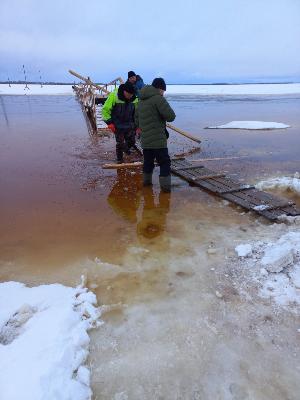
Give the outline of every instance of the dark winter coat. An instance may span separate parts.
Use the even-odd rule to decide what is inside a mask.
[[[135,118],[136,125],[141,129],[141,143],[143,149],[148,149],[167,148],[166,123],[174,120],[176,116],[166,99],[160,94],[159,89],[154,88],[152,85],[146,85],[140,92],[140,99],[136,109]]]
[[[117,129],[135,129],[134,118],[135,108],[138,100],[134,95],[129,101],[123,96],[124,85],[120,85],[118,89],[110,94],[107,99],[103,106],[102,111],[102,116],[104,121],[108,124],[113,123]]]

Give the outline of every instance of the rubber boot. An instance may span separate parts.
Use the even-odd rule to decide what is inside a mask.
[[[151,186],[152,184],[152,173],[143,173],[143,186]]]
[[[160,186],[162,191],[165,192],[169,193],[171,190],[171,175],[167,175],[169,176],[160,176],[159,178]]]

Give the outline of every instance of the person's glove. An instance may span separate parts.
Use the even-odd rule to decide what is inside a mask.
[[[112,123],[111,123],[106,126],[114,133],[116,132],[116,128],[114,124]]]
[[[140,129],[142,128],[136,128],[136,135],[138,139],[140,138],[142,130]]]

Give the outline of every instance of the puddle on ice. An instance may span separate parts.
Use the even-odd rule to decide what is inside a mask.
[[[137,400],[186,400],[299,399],[299,321],[296,313],[281,309],[272,301],[259,296],[260,282],[252,278],[250,270],[239,261],[234,249],[240,244],[269,239],[276,240],[291,228],[283,224],[273,225],[254,215],[214,197],[174,177],[171,195],[159,192],[157,170],[153,188],[142,188],[140,173],[103,171],[98,166],[105,160],[113,160],[113,139],[95,140],[88,136],[79,105],[71,98],[58,100],[54,98],[5,98],[6,119],[1,119],[3,156],[0,161],[1,171],[7,171],[1,182],[1,258],[0,277],[2,281],[13,280],[25,282],[30,285],[56,282],[74,286],[80,282],[80,276],[84,274],[89,288],[95,293],[102,308],[103,325],[90,333],[91,343],[90,359],[94,399]],[[212,103],[172,99],[178,114],[178,126],[189,125],[191,132],[204,134],[201,153],[190,152],[194,159],[248,154],[248,158],[211,162],[208,167],[218,170],[226,170],[251,184],[273,175],[275,170],[285,176],[300,170],[295,149],[300,137],[295,135],[300,122],[295,118],[295,99],[254,104],[245,103]],[[270,120],[278,113],[292,126],[283,138],[276,132],[276,143],[270,141],[273,133],[263,133],[260,137],[233,132],[222,133],[202,132],[200,127],[226,119],[263,119],[264,110],[268,111]],[[190,151],[194,146],[171,134],[171,152]],[[267,152],[270,145],[275,153],[271,158]],[[12,112],[27,109],[20,117]],[[59,109],[61,113],[58,119],[52,115]],[[202,112],[201,122],[197,110]]]

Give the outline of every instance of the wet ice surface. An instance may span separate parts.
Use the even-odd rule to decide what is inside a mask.
[[[95,399],[279,399],[299,399],[299,315],[292,306],[283,309],[272,300],[260,296],[261,284],[239,259],[234,250],[236,246],[261,240],[276,240],[292,228],[284,224],[271,225],[266,221],[186,184],[177,178],[173,179],[174,188],[171,194],[160,194],[156,170],[154,189],[142,189],[140,174],[128,172],[104,171],[98,165],[114,159],[113,140],[106,138],[99,140],[89,137],[79,106],[72,97],[16,98],[0,97],[0,142],[2,153],[0,161],[1,180],[0,281],[17,280],[30,284],[57,282],[73,286],[79,283],[82,272],[86,275],[89,288],[95,292],[103,310],[105,324],[91,334],[92,387]],[[277,176],[293,176],[300,169],[299,154],[299,97],[210,98],[174,96],[170,99],[178,115],[176,125],[202,137],[201,151],[197,152],[193,144],[171,132],[170,147],[172,153],[190,152],[193,159],[241,157],[207,162],[208,168],[227,171],[247,184]],[[289,130],[261,132],[207,131],[203,127],[234,119],[245,120],[282,120],[291,125]],[[298,194],[277,189],[279,194],[299,202]]]

